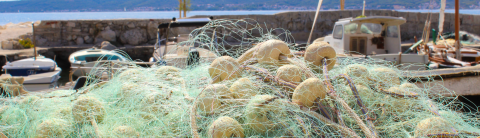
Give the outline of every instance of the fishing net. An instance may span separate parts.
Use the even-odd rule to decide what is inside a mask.
[[[459,101],[458,97],[444,97],[439,91],[454,93],[438,85],[430,85],[434,78],[408,78],[407,65],[399,65],[366,58],[361,59],[349,57],[337,58],[327,43],[317,42],[304,49],[299,49],[288,31],[281,29],[263,29],[269,26],[251,20],[216,20],[201,28],[192,31],[189,40],[178,45],[192,45],[215,52],[214,60],[201,60],[184,68],[169,66],[138,67],[131,63],[127,66],[112,68],[114,63],[100,64],[90,74],[87,86],[77,90],[61,90],[45,93],[32,93],[22,96],[1,98],[0,119],[0,131],[8,137],[436,137],[479,137],[480,130],[477,109]],[[168,53],[176,53],[174,49]]]

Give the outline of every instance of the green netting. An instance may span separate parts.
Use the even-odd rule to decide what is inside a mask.
[[[313,44],[303,52],[297,50],[289,32],[282,29],[270,29],[251,20],[216,20],[203,27],[193,31],[189,40],[178,45],[192,45],[213,51],[218,56],[215,61],[205,60],[193,66],[181,69],[169,66],[156,66],[149,68],[138,67],[131,63],[127,66],[114,68],[116,63],[99,64],[90,74],[89,85],[79,90],[60,90],[47,93],[31,93],[21,96],[0,98],[0,131],[9,137],[243,137],[426,137],[431,136],[478,137],[480,132],[476,107],[470,107],[459,101],[458,97],[445,97],[437,92],[442,91],[454,93],[440,86],[430,85],[434,77],[425,79],[405,78],[411,72],[401,69],[409,67],[370,59],[356,59],[348,56],[337,61],[331,54],[328,44],[319,42]],[[101,82],[105,78],[110,80]]]

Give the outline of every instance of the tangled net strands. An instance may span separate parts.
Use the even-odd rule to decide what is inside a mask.
[[[168,66],[160,66],[149,68],[130,66],[110,73],[113,63],[99,65],[90,74],[89,85],[77,91],[71,90],[60,90],[47,93],[31,93],[22,96],[1,98],[0,119],[0,131],[8,137],[479,137],[480,129],[476,107],[470,107],[459,101],[457,97],[444,97],[436,93],[442,87],[434,87],[428,84],[433,78],[427,80],[402,78],[400,74],[410,73],[399,69],[394,64],[386,63],[380,64],[373,59],[359,60],[350,57],[339,61],[327,53],[329,45],[321,42],[312,44],[304,53],[296,50],[288,31],[281,32],[264,29],[259,24],[249,20],[216,20],[192,32],[190,40],[180,44],[193,45],[214,51],[219,56],[212,62],[202,62],[184,69]],[[108,81],[102,81],[94,76],[100,72],[112,78]],[[212,37],[214,32],[218,33],[216,39]]]

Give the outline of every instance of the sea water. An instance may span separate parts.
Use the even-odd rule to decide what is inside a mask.
[[[175,17],[178,17],[179,13],[178,11],[148,11],[146,12],[51,12],[17,13],[0,13],[0,25],[4,25],[8,23],[17,23],[31,21],[33,22],[41,20],[71,20],[94,19],[124,19],[128,18],[133,19],[167,19]],[[263,10],[259,11],[192,11],[187,14],[188,16],[201,15],[250,15],[255,14],[266,15],[273,14],[281,12],[286,12],[286,10]],[[480,10],[460,10],[460,13],[465,14],[471,14],[480,15]],[[440,10],[400,10],[398,11],[421,12],[437,12]],[[454,10],[445,10],[449,13],[454,13]]]

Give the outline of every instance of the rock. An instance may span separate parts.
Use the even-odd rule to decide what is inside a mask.
[[[1,44],[1,48],[6,50],[17,49],[23,49],[23,45],[22,47],[18,42],[19,41],[9,40],[5,40],[7,41],[2,41]]]
[[[73,22],[67,22],[66,26],[69,27],[75,27],[77,25]]]
[[[107,41],[103,41],[101,44],[101,49],[109,50],[113,50],[118,48],[117,47],[113,45],[109,42]]]
[[[46,44],[47,40],[48,39],[41,38],[38,36],[36,36],[36,45],[39,46],[44,46]]]
[[[126,26],[131,29],[135,28],[135,25],[132,23],[130,23]]]
[[[78,37],[76,40],[76,44],[79,45],[85,44],[84,43],[84,39],[82,37]]]
[[[19,40],[15,41],[12,41],[13,45],[13,49],[24,49],[23,45],[22,45],[17,41]]]
[[[13,49],[13,44],[12,44],[8,41],[2,41],[1,44],[1,48],[5,50],[9,49]]]
[[[96,37],[94,41],[94,44],[98,44],[104,41],[104,39],[100,37]]]
[[[123,33],[120,37],[120,41],[124,44],[138,45],[143,43],[147,42],[147,35],[146,30],[142,29],[130,29]]]
[[[95,29],[91,28],[89,30],[89,34],[91,34],[91,35],[95,33]]]
[[[115,32],[111,30],[107,27],[107,29],[99,33],[99,36],[96,37],[100,37],[104,39],[102,40],[116,42],[116,34]]]
[[[2,26],[0,26],[0,30],[6,29]]]
[[[158,23],[154,22],[149,22],[147,26],[147,31],[149,40],[150,39],[156,39],[157,35],[157,31]]]
[[[14,28],[16,25],[14,23],[10,22],[11,23],[8,23],[5,25],[4,26],[5,29],[10,28]]]
[[[157,41],[158,40],[154,39],[147,42],[147,43],[151,45],[154,45]]]
[[[91,44],[95,41],[94,40],[92,37],[86,36],[84,38],[84,43],[87,44]]]

